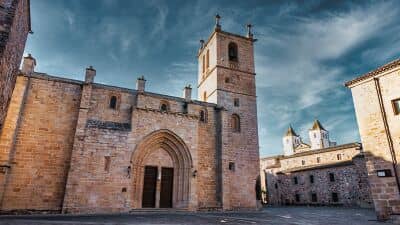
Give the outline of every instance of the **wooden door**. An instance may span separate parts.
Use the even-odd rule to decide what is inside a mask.
[[[162,168],[161,180],[160,201],[160,208],[172,208],[172,203],[173,183],[173,168]]]
[[[144,178],[143,190],[142,201],[142,207],[145,208],[154,208],[155,206],[156,191],[157,177],[157,167],[147,166],[145,167]]]

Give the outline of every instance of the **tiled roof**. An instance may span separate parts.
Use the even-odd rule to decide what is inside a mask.
[[[347,87],[351,85],[356,83],[374,76],[381,73],[392,69],[396,67],[400,66],[400,58],[397,59],[386,64],[378,68],[360,76],[352,80],[345,83],[346,88]]]

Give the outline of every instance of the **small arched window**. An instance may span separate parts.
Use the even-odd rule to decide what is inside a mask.
[[[200,110],[199,115],[199,120],[202,122],[207,122],[207,114],[206,110]]]
[[[233,114],[231,117],[231,124],[233,132],[240,132],[240,118],[237,114]]]
[[[117,103],[117,97],[116,96],[112,96],[110,99],[109,106],[111,109],[116,109]]]
[[[167,102],[161,102],[160,109],[161,112],[165,112],[169,111],[169,106]]]
[[[232,42],[230,44],[229,42],[228,49],[229,61],[236,61],[237,63],[238,59],[238,49],[237,44],[236,44]]]

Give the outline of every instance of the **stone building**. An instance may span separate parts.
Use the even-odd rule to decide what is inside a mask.
[[[400,85],[400,59],[397,59],[357,78],[346,83],[346,86],[350,88],[352,93],[359,130],[366,157],[369,181],[376,212],[379,219],[387,219],[391,217],[398,217],[400,213],[400,201],[399,164],[397,160],[400,158],[400,93],[399,89]]]
[[[0,3],[0,131],[6,115],[7,109],[15,83],[19,67],[22,57],[28,33],[31,29],[30,24],[30,0],[1,0]]]
[[[92,67],[87,68],[84,81],[61,78],[34,71],[35,61],[31,56],[25,57],[22,72],[18,77],[0,139],[0,207],[2,211],[49,211],[71,213],[125,212],[139,208],[173,208],[190,210],[217,209],[229,210],[242,208],[253,209],[257,206],[255,188],[256,180],[259,174],[259,159],[255,77],[253,39],[250,26],[246,37],[221,30],[218,16],[215,28],[206,42],[202,41],[198,54],[199,63],[198,82],[199,101],[191,98],[191,86],[184,87],[183,97],[175,97],[149,92],[145,89],[146,80],[141,76],[137,81],[136,90],[95,83],[96,70]]]
[[[263,198],[264,203],[275,205],[331,205],[354,206],[370,207],[372,203],[368,183],[364,157],[361,144],[357,143],[353,143],[337,145],[329,140],[329,133],[321,124],[318,120],[315,120],[313,125],[309,132],[309,136],[311,145],[304,143],[291,126],[283,137],[284,155],[261,158],[260,162],[262,190],[265,190]]]

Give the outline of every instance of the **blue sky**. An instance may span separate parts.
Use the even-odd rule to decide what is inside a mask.
[[[93,65],[97,71],[96,82],[131,88],[135,88],[136,78],[143,74],[146,78],[149,91],[181,97],[182,88],[187,84],[197,85],[197,62],[196,55],[200,39],[206,39],[213,28],[215,13],[222,15],[221,23],[224,30],[245,35],[245,24],[250,23],[254,24],[254,35],[258,40],[255,45],[255,49],[260,149],[261,157],[282,153],[281,138],[290,123],[306,142],[309,142],[307,132],[316,117],[330,132],[331,139],[341,144],[360,140],[350,91],[343,86],[344,82],[399,57],[400,47],[400,3],[396,1],[252,1],[210,1],[206,0],[192,1],[179,1],[73,0],[41,0],[31,2],[32,27],[34,34],[29,36],[25,52],[30,53],[37,59],[37,71],[59,76],[83,80],[84,70],[88,65]],[[196,89],[193,96],[197,96]]]

